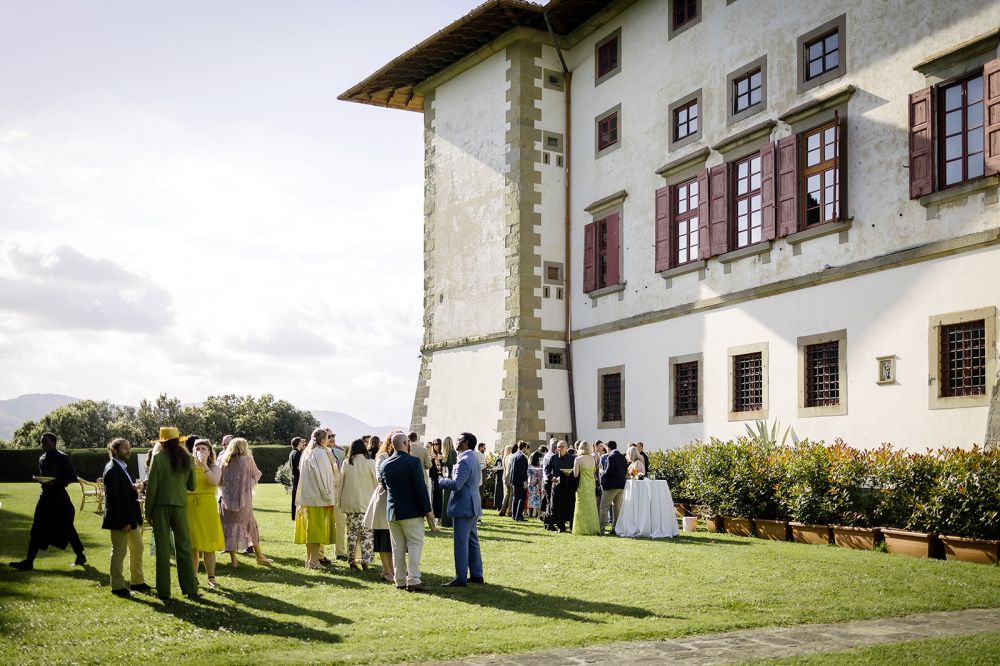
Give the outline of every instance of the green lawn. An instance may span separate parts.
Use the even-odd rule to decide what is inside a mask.
[[[889,555],[697,533],[668,541],[646,541],[545,533],[537,521],[516,524],[489,514],[481,529],[488,586],[442,590],[430,595],[408,594],[378,580],[377,572],[353,574],[340,562],[332,572],[308,572],[301,567],[303,548],[291,543],[292,527],[285,490],[271,484],[260,488],[256,503],[266,553],[275,559],[274,567],[259,567],[246,557],[235,572],[220,566],[221,593],[206,590],[204,603],[176,600],[166,604],[144,594],[125,601],[110,595],[106,570],[110,542],[90,506],[76,521],[91,562],[86,569],[71,569],[72,552],[50,551],[40,557],[32,574],[0,566],[0,662],[15,656],[18,663],[71,660],[78,663],[198,660],[206,663],[265,662],[380,663],[432,659],[715,632],[751,627],[839,621],[954,609],[1000,606],[1000,568],[949,562],[913,560]],[[0,560],[23,558],[37,489],[32,484],[0,484]],[[453,576],[450,533],[428,536],[422,567],[426,583],[435,587]],[[147,580],[153,582],[152,559],[146,559]]]
[[[878,664],[882,666],[992,666],[1000,663],[1000,631],[975,634],[958,638],[933,639],[854,649],[840,652],[821,653],[804,657],[748,662],[758,666],[855,666],[865,664]]]

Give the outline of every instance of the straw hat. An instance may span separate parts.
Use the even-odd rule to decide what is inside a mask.
[[[180,439],[180,433],[178,428],[174,427],[160,427],[159,432],[159,441],[162,443],[171,440]]]

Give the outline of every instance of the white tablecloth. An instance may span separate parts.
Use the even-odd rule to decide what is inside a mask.
[[[619,536],[632,537],[670,538],[679,535],[678,523],[669,486],[666,480],[627,480],[625,489],[621,515],[614,530]]]

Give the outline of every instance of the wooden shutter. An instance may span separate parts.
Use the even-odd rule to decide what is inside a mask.
[[[762,227],[762,240],[766,241],[773,240],[776,234],[775,211],[775,147],[773,143],[769,143],[760,150],[761,164],[761,205]]]
[[[909,180],[910,198],[915,199],[933,192],[934,159],[933,150],[933,124],[932,91],[929,87],[909,95]]]
[[[606,286],[620,285],[620,217],[619,213],[610,214],[606,219],[607,229],[607,254],[606,263],[607,269],[606,282]]]
[[[777,141],[776,168],[777,175],[776,184],[776,194],[777,202],[775,214],[777,236],[783,237],[796,232],[798,227],[799,206],[798,202],[799,188],[798,172],[799,144],[799,135],[794,134]]]
[[[699,208],[698,212],[699,220],[699,254],[701,259],[707,259],[711,257],[710,227],[710,201],[709,170],[706,169],[697,175],[697,180],[699,192],[698,196]]]
[[[669,269],[671,265],[671,238],[673,226],[673,218],[671,214],[673,210],[671,203],[671,186],[666,186],[657,190],[655,196],[655,271],[659,272]]]
[[[985,174],[991,174],[1000,173],[1000,59],[996,59],[987,63],[984,67],[984,103],[985,159]]]
[[[596,288],[595,258],[596,252],[596,223],[592,222],[584,226],[584,264],[582,285],[585,293],[593,292]]]
[[[710,168],[710,236],[711,256],[717,256],[728,252],[728,224],[729,212],[727,192],[729,177],[729,164],[727,163]]]

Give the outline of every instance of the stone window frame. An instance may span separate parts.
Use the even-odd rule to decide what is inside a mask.
[[[594,135],[595,141],[594,145],[595,159],[598,159],[608,154],[617,150],[621,147],[623,139],[622,130],[622,113],[621,115],[622,103],[618,104],[595,117],[594,126]],[[602,149],[600,147],[600,123],[612,115],[617,115],[617,137],[614,143]]]
[[[702,423],[704,419],[704,353],[699,353],[668,357],[668,425],[676,425],[698,423]],[[693,362],[697,363],[698,373],[697,385],[698,397],[697,403],[698,407],[697,414],[679,416],[675,415],[675,398],[674,394],[675,380],[675,369],[677,365]]]
[[[847,54],[846,12],[799,36],[796,41],[797,57],[797,94],[800,94],[841,77],[847,72]],[[839,38],[839,59],[838,66],[812,79],[806,80],[806,69],[808,61],[806,54],[806,45],[820,37],[825,36],[837,31]]]
[[[848,409],[847,329],[805,336],[797,337],[797,364],[798,374],[797,383],[798,405],[798,417],[803,418],[847,415]],[[807,407],[805,402],[806,394],[806,360],[805,356],[806,346],[838,341],[838,381],[839,403],[835,405],[827,405],[811,407]]]
[[[673,39],[694,26],[700,23],[703,17],[703,13],[702,0],[696,0],[696,13],[695,17],[689,20],[679,27],[674,28],[674,10],[675,0],[670,0],[668,10],[668,31],[667,36],[668,40]]]
[[[767,53],[760,57],[727,74],[726,91],[726,107],[727,127],[753,116],[767,109],[767,93],[768,87],[767,78]],[[759,68],[761,73],[761,101],[738,113],[734,113],[734,85],[736,80]]]
[[[617,28],[595,43],[594,50],[594,55],[595,63],[594,67],[595,79],[595,88],[609,79],[621,72],[622,66],[622,50],[621,27]],[[599,74],[599,50],[613,39],[617,39],[617,66],[602,75]]]
[[[542,271],[542,280],[544,284],[561,286],[565,284],[565,271],[563,262],[544,261]],[[548,278],[549,268],[553,267],[558,269],[558,277],[554,279]]]
[[[597,409],[598,429],[606,429],[623,428],[625,425],[625,366],[622,365],[606,367],[597,369]],[[621,378],[621,390],[620,421],[602,421],[603,411],[603,376],[611,374],[620,374]]]
[[[548,369],[567,370],[566,355],[566,349],[562,347],[543,347],[542,350],[544,368]],[[560,363],[551,363],[549,355],[550,353],[555,354],[559,354],[561,359]]]
[[[672,151],[701,140],[704,126],[704,110],[702,88],[680,98],[668,105],[668,150]],[[675,112],[692,102],[698,105],[698,128],[695,132],[677,140],[674,139],[675,133]]]
[[[769,342],[762,342],[727,348],[727,367],[728,371],[727,392],[727,418],[728,422],[762,420],[767,420],[769,411]],[[733,411],[734,397],[734,384],[735,378],[734,361],[735,357],[754,353],[761,353],[762,384],[761,409],[737,412]]]
[[[943,409],[988,406],[997,377],[997,351],[996,347],[997,306],[986,307],[930,316],[928,327],[928,387],[929,409]],[[940,392],[940,327],[974,321],[983,319],[985,324],[986,344],[986,387],[983,395],[941,397]]]
[[[564,136],[562,133],[547,131],[542,131],[542,150],[545,151],[560,154],[564,152]]]
[[[563,72],[557,70],[543,69],[542,72],[542,77],[543,87],[558,92],[565,92],[565,78]]]

